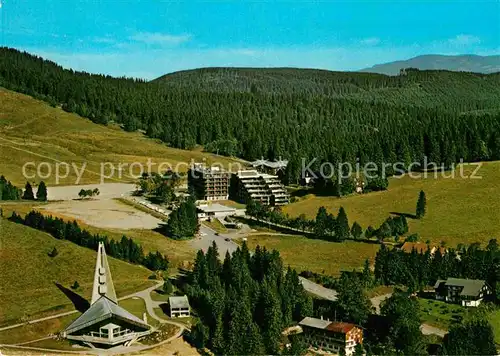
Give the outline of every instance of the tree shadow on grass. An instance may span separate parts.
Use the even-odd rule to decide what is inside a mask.
[[[78,311],[82,313],[86,311],[90,307],[90,303],[84,298],[78,294],[71,290],[65,287],[58,283],[55,283],[55,284],[59,290],[60,290],[70,299],[74,306]]]
[[[159,304],[160,309],[162,310],[165,315],[170,316],[170,311],[169,304],[167,302]]]
[[[390,212],[390,214],[399,216],[403,216],[410,219],[417,219],[417,216],[414,214],[407,213],[395,212]]]

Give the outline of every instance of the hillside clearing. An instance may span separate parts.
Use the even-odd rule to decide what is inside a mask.
[[[0,164],[0,174],[3,174],[16,185],[23,186],[27,180],[23,177],[22,166],[29,161],[35,163],[26,169],[27,175],[37,175],[35,165],[45,161],[49,165],[41,168],[42,175],[46,174],[49,167],[54,173],[57,163],[66,162],[71,166],[67,176],[60,179],[59,184],[75,184],[78,177],[72,164],[80,171],[85,167],[85,172],[78,184],[96,183],[100,182],[101,164],[109,163],[103,166],[103,172],[110,175],[111,166],[115,167],[114,180],[105,181],[134,181],[130,174],[141,174],[138,163],[130,171],[130,164],[137,162],[147,167],[148,158],[152,163],[152,171],[157,171],[160,163],[165,163],[162,172],[177,165],[180,172],[187,170],[188,164],[192,161],[212,163],[217,162],[226,166],[230,163],[241,162],[229,158],[201,152],[197,150],[190,151],[171,148],[156,140],[147,138],[138,132],[126,132],[115,125],[104,126],[96,124],[75,114],[68,113],[58,108],[54,108],[43,102],[32,98],[0,87],[1,118],[0,125],[0,149],[2,153]],[[55,184],[55,174],[43,179],[50,185]],[[62,176],[66,175],[66,166],[60,166]],[[123,163],[122,175],[118,171],[118,163]],[[38,182],[42,178],[36,177],[34,181]]]
[[[451,247],[459,243],[468,244],[475,242],[487,243],[489,239],[500,236],[500,178],[500,162],[483,162],[477,174],[483,178],[479,179],[460,178],[458,170],[455,178],[439,178],[435,179],[431,172],[428,178],[412,179],[407,176],[400,178],[391,178],[388,191],[376,192],[363,195],[354,195],[342,198],[324,197],[309,195],[292,204],[287,206],[282,210],[292,216],[297,216],[303,213],[310,218],[314,218],[319,207],[325,206],[329,212],[337,214],[339,207],[344,206],[351,225],[355,220],[365,229],[370,225],[376,228],[393,212],[400,213],[414,214],[419,191],[424,189],[427,199],[427,213],[422,220],[408,219],[410,233],[419,233],[422,241],[430,240],[434,245],[444,241]],[[464,175],[469,176],[477,167],[473,165],[464,165]]]
[[[142,246],[145,253],[154,252],[158,251],[167,256],[170,262],[170,267],[175,268],[192,262],[196,252],[190,245],[190,241],[184,240],[175,240],[168,238],[156,231],[143,229],[128,229],[128,230],[113,228],[102,228],[89,225],[83,221],[77,219],[79,226],[93,233],[97,233],[119,241],[123,235],[131,238]],[[67,221],[72,221],[73,219],[65,215],[60,215],[50,212],[50,206],[54,203],[47,203],[41,204],[34,202],[2,202],[0,207],[3,211],[5,217],[10,217],[13,211],[23,216],[32,210],[37,210],[46,215],[56,216]]]
[[[2,309],[0,315],[0,325],[12,324],[21,320],[29,320],[60,313],[74,309],[74,305],[64,292],[72,291],[88,300],[91,294],[94,273],[96,253],[90,249],[84,248],[65,240],[58,240],[47,234],[25,226],[8,221],[4,218],[0,218],[0,230],[1,256],[0,273],[3,287],[0,291],[0,300],[2,300]],[[116,290],[119,297],[138,291],[150,286],[152,282],[147,279],[151,272],[143,267],[123,262],[110,257],[109,261]],[[56,257],[47,256],[55,246],[58,252]],[[76,280],[80,286],[77,290],[73,290],[69,288]]]

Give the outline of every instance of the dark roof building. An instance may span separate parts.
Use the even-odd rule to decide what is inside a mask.
[[[483,298],[492,294],[492,288],[483,280],[464,279],[454,278],[449,278],[446,280],[438,280],[434,287],[436,295],[436,299],[459,304],[466,306],[477,306],[482,302]]]
[[[254,168],[255,168],[261,172],[272,174],[276,174],[281,171],[285,170],[288,164],[287,160],[270,161],[268,160],[261,159],[249,163]]]

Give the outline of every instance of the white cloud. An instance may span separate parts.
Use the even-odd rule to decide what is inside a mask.
[[[144,32],[139,32],[129,37],[129,39],[134,41],[148,44],[165,45],[178,45],[190,41],[192,37],[190,34],[186,34],[176,35],[166,34],[155,32],[156,33]]]
[[[362,45],[370,46],[374,46],[378,45],[381,41],[380,38],[374,37],[369,37],[371,38],[366,38],[361,40],[360,43]]]
[[[482,43],[479,37],[472,35],[464,34],[460,34],[456,36],[447,40],[450,45],[458,46],[473,45]]]
[[[92,40],[94,43],[107,44],[111,44],[115,43],[115,40],[113,38],[109,37],[105,36],[107,37],[93,37]]]

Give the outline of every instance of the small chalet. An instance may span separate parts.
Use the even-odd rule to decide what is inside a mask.
[[[172,318],[179,317],[189,317],[190,315],[190,307],[189,303],[188,298],[185,294],[184,296],[173,296],[169,297],[170,315]]]
[[[348,356],[353,354],[357,344],[363,344],[363,330],[354,324],[342,322],[332,322],[328,320],[319,319],[310,317],[305,317],[299,324],[302,329],[305,341],[308,345],[327,352],[340,353],[342,351]]]
[[[436,298],[438,300],[443,300],[447,302],[460,304],[463,306],[478,306],[482,301],[484,297],[492,294],[492,288],[483,280],[462,279],[454,278],[449,278],[446,280],[438,280],[434,286]]]

